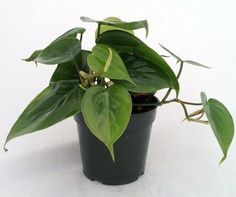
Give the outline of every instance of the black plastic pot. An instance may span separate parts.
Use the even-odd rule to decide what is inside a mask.
[[[90,131],[86,125],[83,118],[82,112],[75,116],[78,128],[81,156],[84,174],[91,180],[96,180],[103,183],[103,184],[114,185],[126,184],[134,181],[138,179],[138,177],[144,173],[145,167],[146,158],[148,147],[151,128],[156,114],[156,108],[142,113],[132,114],[127,128],[126,129],[123,134],[114,145],[115,157],[115,161],[114,164],[109,153],[107,149],[104,144],[97,139]]]

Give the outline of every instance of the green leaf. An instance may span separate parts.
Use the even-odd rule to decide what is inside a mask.
[[[71,29],[66,32],[53,41],[53,42],[51,43],[56,42],[60,40],[66,38],[76,38],[76,37],[78,33],[83,34],[85,31],[85,29],[81,27],[78,27]]]
[[[107,19],[103,20],[95,20],[88,17],[81,17],[80,19],[84,22],[95,22],[101,25],[113,26],[116,27],[127,30],[133,30],[143,28],[145,28],[146,32],[146,38],[148,35],[148,24],[147,20],[143,20],[139,21],[131,22],[118,21],[117,18],[113,17],[112,18],[115,20],[111,20],[111,18],[108,21]]]
[[[75,66],[75,62],[77,64],[80,70],[88,73],[89,69],[87,62],[87,58],[88,56],[91,52],[89,51],[81,50],[81,52],[76,56],[74,61],[66,62],[58,65],[56,69],[53,74],[52,79],[51,77],[50,83],[52,83],[63,80],[79,80],[79,75],[77,70]]]
[[[190,60],[184,60],[183,62],[196,66],[202,67],[205,68],[211,68],[211,67],[204,65],[194,61]]]
[[[107,25],[102,25],[101,24],[99,33],[101,34],[107,31],[116,30],[124,31],[133,35],[134,35],[134,34],[133,30],[128,30],[113,26]],[[120,19],[116,17],[109,17],[105,19],[104,20],[104,21],[111,22],[122,22],[121,19]],[[97,38],[98,28],[97,29],[95,34],[95,38]]]
[[[165,82],[168,77],[161,69],[154,64],[147,61],[142,58],[141,58],[126,54],[120,54],[121,57],[125,65],[132,80],[135,84],[135,85],[125,81],[117,80],[113,81],[117,84],[119,84],[125,87],[130,91],[132,92],[145,93],[151,93],[164,88],[168,88],[169,87],[169,83]]]
[[[222,103],[217,100],[212,98],[208,100],[207,99],[206,95],[202,92],[201,94],[202,104],[208,120],[215,135],[222,150],[224,155],[220,162],[221,163],[226,159],[228,150],[233,138],[234,134],[234,124],[233,119],[230,113],[227,109]]]
[[[59,64],[73,60],[76,55],[81,51],[81,46],[80,41],[75,38],[63,38],[51,44],[43,50],[40,53],[35,60],[36,62],[46,64]]]
[[[127,90],[119,85],[113,85],[106,89],[101,86],[95,86],[88,89],[84,96],[82,100],[82,111],[84,119],[88,127],[95,136],[102,142],[106,145],[112,157],[113,161],[115,160],[113,148],[113,144],[117,141],[124,131],[128,124],[132,109],[132,101],[130,96]]]
[[[50,84],[53,83],[58,82],[56,81],[71,80],[79,80],[79,75],[75,66],[73,62],[74,61],[69,61],[71,62],[66,62],[58,65],[52,76],[50,80]]]
[[[179,57],[171,51],[162,45],[160,43],[159,45],[165,50],[172,56],[176,59],[177,59],[177,61],[181,62],[182,61],[180,57]]]
[[[10,140],[16,137],[20,136],[40,130],[44,129],[73,115],[81,111],[81,102],[84,91],[79,86],[78,81],[61,81],[53,84],[49,86],[45,89],[35,98],[33,100],[26,108],[13,126],[10,132],[7,137],[5,144]]]
[[[123,62],[118,53],[113,49],[107,45],[101,44],[97,44],[92,50],[92,54],[88,55],[88,59],[87,59],[89,67],[98,75],[104,77],[106,77],[111,79],[115,79],[126,80],[132,83],[133,83]]]
[[[97,38],[96,42],[99,44],[106,44],[110,46],[114,49],[119,53],[124,53],[136,56],[137,57],[141,58],[153,64],[165,74],[165,79],[164,79],[169,86],[171,88],[175,89],[178,94],[179,90],[179,84],[177,79],[173,71],[161,56],[136,37],[132,35],[125,32],[119,31],[113,30],[115,31],[109,31],[102,34]]]
[[[55,43],[66,38],[76,38],[76,37],[78,33],[83,34],[85,31],[85,29],[80,27],[76,27],[76,28],[71,29],[60,36],[51,43],[48,47],[53,43]],[[35,61],[35,60],[43,50],[37,50],[33,52],[31,56],[25,59],[22,59],[29,62],[30,61]],[[55,52],[56,54],[56,51]]]
[[[183,60],[175,54],[165,47],[163,45],[159,44],[159,45],[171,55],[176,59],[177,59],[177,63],[180,62],[182,62],[190,64],[196,66],[207,68],[212,68],[207,66],[206,66],[197,62],[190,60]]]
[[[37,50],[35,51],[30,55],[31,56],[25,59],[23,59],[23,60],[28,62],[33,61],[36,59],[41,52],[43,50]]]

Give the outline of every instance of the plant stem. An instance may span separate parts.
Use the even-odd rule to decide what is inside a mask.
[[[75,66],[78,73],[79,77],[80,80],[82,85],[84,85],[84,80],[81,76],[80,73],[80,69],[76,61],[75,60],[74,58],[73,61],[73,62]]]
[[[180,63],[180,67],[176,77],[178,80],[182,72],[183,68],[183,66],[184,62],[182,60]],[[169,88],[165,95],[161,101],[161,103],[165,101],[168,97],[172,90],[172,88]]]
[[[98,23],[97,36],[98,37],[100,35],[101,25],[102,24]]]
[[[80,36],[80,42],[82,46],[83,33],[81,33]]]
[[[173,99],[161,102],[160,103],[159,105],[167,104],[172,102],[176,102],[181,103],[188,105],[198,105],[196,106],[201,105],[203,104],[201,103],[196,103],[184,101],[177,98]]]
[[[186,119],[188,120],[189,118],[188,112],[186,106],[182,103],[180,102],[181,105],[184,111]]]
[[[187,105],[202,105],[202,103],[196,103],[183,101],[179,99],[176,99],[179,101]]]
[[[196,119],[196,120],[200,120],[204,115],[206,113],[203,111],[201,115],[197,118]]]
[[[202,123],[208,125],[209,122],[204,120],[195,119],[189,118],[190,119],[186,119],[189,121],[198,123]]]
[[[169,88],[165,95],[161,101],[161,103],[164,103],[168,97],[170,93],[172,90],[172,88]]]
[[[180,63],[180,68],[177,75],[177,78],[178,80],[182,72],[183,68],[183,66],[184,62],[182,60]]]
[[[204,113],[204,110],[199,117],[195,119],[194,118],[190,118],[192,117],[188,114],[188,111],[185,105],[202,105],[202,103],[195,103],[183,101],[177,98],[173,99],[170,100],[166,101],[165,101],[159,104],[161,105],[173,102],[175,102],[179,103],[182,107],[184,111],[185,116],[188,121],[196,122],[199,123],[208,124],[208,121],[203,120],[199,120],[203,117]]]

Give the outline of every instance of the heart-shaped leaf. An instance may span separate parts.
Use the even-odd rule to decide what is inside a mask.
[[[114,30],[113,31],[109,31],[102,34],[97,38],[96,42],[99,44],[106,44],[113,48],[114,49],[119,53],[124,53],[136,56],[137,57],[141,58],[151,63],[161,70],[165,75],[165,79],[163,76],[163,80],[165,80],[168,85],[168,87],[175,89],[178,94],[179,90],[179,84],[177,79],[173,71],[172,70],[162,57],[144,43],[136,37],[132,35],[122,31],[118,31]]]
[[[147,20],[143,20],[139,21],[131,22],[118,21],[117,19],[113,17],[115,19],[113,20],[106,20],[108,19],[102,20],[95,20],[88,17],[81,17],[80,19],[84,22],[95,22],[101,25],[113,26],[116,27],[121,28],[127,30],[133,30],[143,28],[145,28],[146,32],[146,38],[148,35],[148,24]]]
[[[168,77],[161,69],[154,64],[145,60],[145,59],[137,57],[132,55],[124,54],[120,54],[121,57],[125,65],[132,80],[135,84],[135,85],[125,81],[117,80],[113,81],[117,84],[119,84],[127,88],[129,91],[141,93],[150,93],[155,92],[158,90],[169,87],[169,83],[165,82]]]
[[[53,43],[54,43],[66,38],[76,38],[76,37],[78,33],[83,34],[85,31],[85,29],[80,27],[76,27],[76,28],[71,29],[60,36],[51,43],[48,47]],[[29,62],[30,61],[35,61],[35,60],[43,50],[37,50],[33,52],[31,56],[25,59],[22,59]]]
[[[50,83],[52,83],[63,80],[79,80],[79,74],[76,68],[75,64],[77,64],[80,70],[85,72],[88,73],[89,69],[87,62],[87,59],[88,55],[92,52],[88,51],[82,50],[81,51],[75,58],[74,61],[66,62],[58,65],[56,69],[53,74],[52,79],[51,77]]]
[[[51,44],[43,50],[40,53],[34,61],[44,64],[59,64],[73,60],[76,55],[81,51],[81,46],[80,41],[75,38],[63,38]]]
[[[113,85],[106,89],[101,86],[95,86],[88,89],[84,96],[82,100],[82,111],[84,119],[88,127],[95,136],[106,145],[112,157],[113,161],[115,160],[113,146],[113,144],[117,141],[124,131],[128,124],[132,109],[132,101],[130,96],[127,90],[119,85]]]
[[[228,150],[233,138],[234,134],[234,124],[233,119],[230,113],[227,109],[222,103],[215,99],[211,98],[208,101],[206,95],[202,91],[201,95],[202,103],[208,120],[215,135],[222,150],[224,155],[220,162],[221,163],[226,159]]]
[[[37,130],[41,130],[50,126],[71,116],[81,111],[81,102],[84,91],[78,85],[78,81],[60,81],[52,84],[45,89],[35,98],[33,100],[26,108],[13,126],[10,132],[7,137],[5,144],[10,140],[16,137],[20,136],[37,131]]]
[[[103,44],[97,44],[92,50],[92,54],[88,55],[88,59],[87,59],[89,67],[98,75],[104,77],[110,78],[111,79],[115,79],[126,80],[132,83],[133,83],[123,62],[118,53],[113,49],[107,45]]]
[[[85,31],[85,29],[81,27],[77,27],[72,29],[71,29],[66,32],[53,41],[52,43],[65,38],[76,38],[76,37],[78,33],[83,34]]]

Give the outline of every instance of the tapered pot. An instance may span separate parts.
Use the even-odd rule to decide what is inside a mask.
[[[105,145],[96,138],[91,132],[87,126],[83,118],[82,113],[78,114],[74,117],[77,123],[82,163],[85,176],[92,180],[96,180],[103,183],[103,184],[114,185],[126,184],[137,180],[139,176],[143,174],[145,170],[145,165],[148,147],[151,128],[156,114],[156,108],[142,113],[132,114],[130,120],[126,129],[122,135],[117,141],[114,145],[115,158],[115,162],[113,162],[109,153]]]

